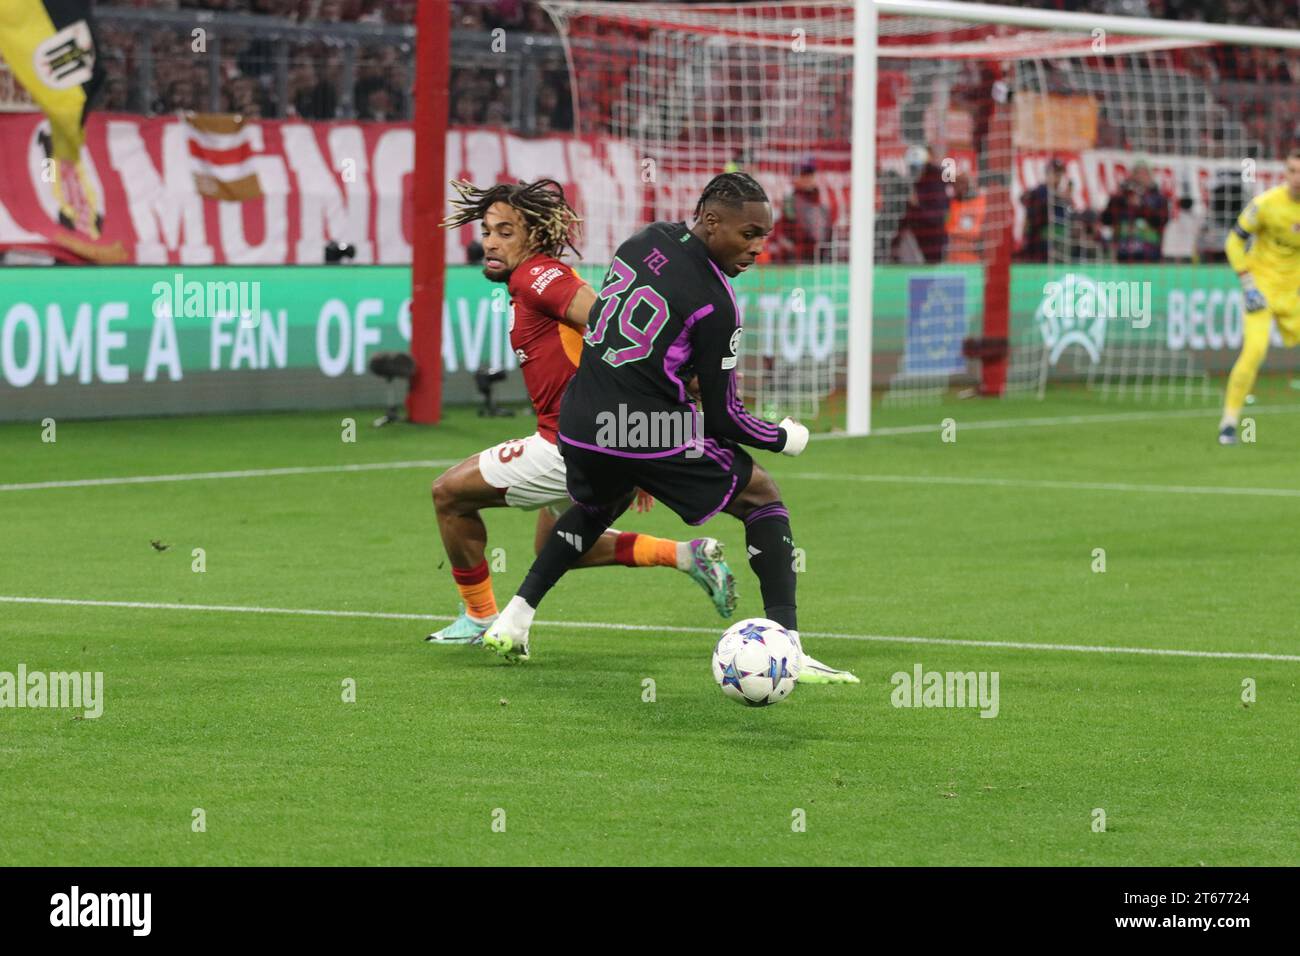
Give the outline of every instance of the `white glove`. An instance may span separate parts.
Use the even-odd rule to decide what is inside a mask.
[[[781,453],[790,456],[798,456],[806,447],[809,440],[809,431],[807,427],[787,416],[779,423],[779,427],[786,433],[786,441]]]

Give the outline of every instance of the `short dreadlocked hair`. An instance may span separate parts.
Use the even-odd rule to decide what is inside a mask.
[[[441,222],[442,228],[452,228],[483,219],[493,203],[503,202],[520,212],[528,230],[529,245],[532,250],[559,258],[566,246],[581,257],[574,243],[581,220],[565,198],[561,185],[553,179],[540,179],[534,182],[502,183],[483,190],[464,180],[456,180],[451,183],[460,196],[450,202],[456,211]]]
[[[769,202],[768,197],[760,184],[750,176],[742,172],[726,172],[713,177],[705,187],[695,207],[694,216],[698,220],[702,214],[706,205],[712,202],[717,202],[733,208],[747,202]]]

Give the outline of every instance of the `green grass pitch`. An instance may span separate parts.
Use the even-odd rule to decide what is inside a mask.
[[[723,624],[691,581],[666,568],[574,571],[539,609],[532,663],[513,668],[474,648],[428,647],[420,639],[457,605],[428,500],[434,466],[0,491],[0,596],[346,612],[355,616],[0,602],[0,671],[103,671],[105,707],[98,720],[57,709],[0,709],[0,859],[9,864],[147,865],[344,864],[858,864],[1239,865],[1300,863],[1300,416],[1293,407],[1257,410],[1258,441],[1228,450],[1213,444],[1216,413],[1099,404],[1068,395],[1043,402],[970,402],[888,412],[886,433],[866,440],[817,440],[800,459],[755,454],[780,482],[806,562],[799,589],[801,623],[810,652],[863,678],[860,687],[801,687],[781,706],[752,711],[725,700],[709,676],[709,651]],[[531,429],[531,419],[483,420],[453,409],[442,427],[371,429],[359,412],[58,423],[56,443],[42,443],[39,424],[0,425],[0,483],[456,459]],[[999,673],[999,710],[893,707],[891,674],[923,670]],[[494,576],[499,602],[510,596],[531,561],[533,515],[500,509],[487,518],[507,568]],[[739,521],[719,516],[707,528],[725,541],[741,587],[740,616],[762,615]],[[663,506],[618,526],[679,538],[691,533]],[[1228,655],[1182,656],[1040,648],[1035,645],[1163,649]],[[341,418],[358,419],[356,443],[341,441]],[[943,442],[939,422],[956,419],[956,442]],[[206,571],[193,571],[194,548],[203,548]]]

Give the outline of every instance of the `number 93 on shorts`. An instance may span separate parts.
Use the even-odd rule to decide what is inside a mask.
[[[539,434],[535,433],[527,437],[508,440],[481,452],[478,461],[480,473],[488,484],[504,491],[506,503],[512,507],[531,510],[559,502],[565,507],[570,504],[566,488],[566,473],[564,461],[555,445]]]

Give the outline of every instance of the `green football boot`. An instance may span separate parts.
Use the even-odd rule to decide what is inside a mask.
[[[477,645],[482,643],[482,636],[496,618],[482,622],[470,618],[462,606],[461,614],[451,623],[442,629],[428,635],[424,640],[429,643],[452,645]]]
[[[723,547],[716,539],[702,538],[689,541],[692,562],[687,574],[701,586],[709,596],[719,615],[725,619],[732,616],[737,604],[736,580],[723,557]]]

